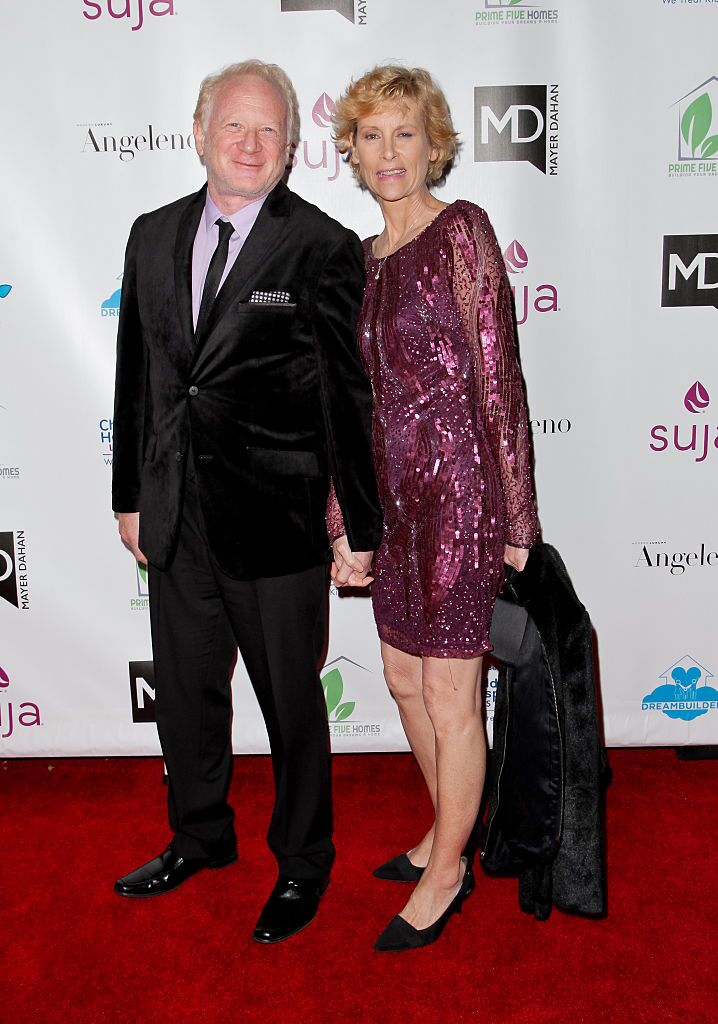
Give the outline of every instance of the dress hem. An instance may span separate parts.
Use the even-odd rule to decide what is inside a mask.
[[[381,641],[403,652],[417,657],[450,658],[465,660],[480,657],[492,651],[494,646],[489,642],[482,646],[480,650],[474,650],[468,651],[464,648],[437,648],[414,643],[391,628],[377,624],[377,630]]]

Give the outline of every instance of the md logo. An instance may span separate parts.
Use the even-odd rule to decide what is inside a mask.
[[[536,85],[474,87],[475,124],[474,162],[529,162],[544,174],[549,173],[558,174],[558,86]]]
[[[121,294],[121,287],[114,291],[110,296],[101,303],[100,311],[102,317],[119,317]],[[123,274],[119,274],[116,280],[120,281]]]
[[[138,661],[129,663],[129,670],[130,690],[132,709],[132,720],[136,723],[155,722],[155,688],[154,669],[152,661]]]
[[[356,19],[355,12],[355,0],[281,0],[281,12],[334,11],[353,23]],[[366,0],[358,0],[359,14],[359,24],[365,24],[366,16]]]
[[[718,309],[718,234],[705,235],[678,235],[664,236],[663,250],[662,307],[686,306],[713,306]]]
[[[708,680],[714,678],[713,673],[687,655],[664,671],[659,678],[663,680],[650,694],[643,698],[641,710],[651,712],[658,711],[673,719],[690,721],[718,707],[718,690],[708,684]]]

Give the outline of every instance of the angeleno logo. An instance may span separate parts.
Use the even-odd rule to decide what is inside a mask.
[[[718,309],[718,234],[702,235],[664,235],[663,254],[662,297],[661,302],[662,307],[689,306],[713,306]]]
[[[687,569],[718,566],[718,551],[712,549],[703,542],[692,550],[678,551],[671,551],[669,547],[665,541],[637,541],[633,543],[640,549],[634,561],[634,566],[638,568],[654,568],[664,570],[675,576],[684,574]]]
[[[558,175],[559,138],[558,85],[541,85],[481,86],[474,89],[475,126],[474,145],[474,162],[529,162],[544,174]]]
[[[367,0],[281,0],[281,12],[287,12],[332,11],[338,13],[351,22],[360,25],[367,25]]]
[[[554,284],[542,283],[534,286],[526,281],[525,275],[529,265],[529,255],[520,241],[514,239],[503,253],[505,266],[510,276],[511,288],[514,299],[517,326],[522,326],[527,320],[530,313],[551,313],[559,310],[557,288]]]
[[[555,24],[558,20],[559,13],[557,9],[540,0],[483,0],[483,10],[475,11],[475,25],[522,25]]]
[[[122,163],[132,162],[137,154],[145,152],[195,150],[195,145],[192,132],[158,132],[153,124],[148,124],[141,133],[121,135],[107,134],[100,130],[112,127],[112,122],[78,124],[77,127],[84,130],[83,142],[80,148],[81,153],[115,154]]]
[[[20,610],[29,610],[30,606],[28,585],[27,552],[26,539],[24,530],[0,532],[0,597]]]
[[[40,711],[38,705],[29,701],[23,701],[16,707],[12,700],[8,699],[11,682],[9,674],[0,666],[0,739],[7,739],[14,733],[16,725],[22,727],[42,726]]]
[[[671,177],[690,176],[718,176],[718,78],[713,76],[684,96],[673,105],[677,108],[677,157],[669,165],[668,172]]]
[[[654,690],[643,698],[642,707],[643,712],[660,712],[670,718],[690,721],[718,707],[718,691],[707,682],[713,678],[713,673],[687,654],[663,672],[659,677],[662,681]]]
[[[687,424],[684,420],[683,424],[676,423],[672,425],[656,424],[650,430],[649,448],[655,453],[690,453],[696,463],[704,462],[713,451],[718,448],[718,426],[711,425],[707,422],[694,421]],[[688,412],[696,416],[702,416],[710,405],[710,396],[705,386],[699,381],[695,381],[684,396],[683,405]]]
[[[145,17],[174,16],[174,0],[151,0],[145,8],[142,0],[104,0],[103,4],[95,0],[82,0],[83,8],[82,15],[87,20],[93,22],[101,18],[106,12],[113,20],[126,20],[130,23],[135,22],[131,27],[131,31],[139,31],[145,22]]]

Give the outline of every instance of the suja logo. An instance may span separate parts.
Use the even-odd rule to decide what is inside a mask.
[[[355,10],[355,0],[281,0],[281,12],[335,11],[351,22],[366,25],[366,12],[367,4],[366,0],[356,0],[356,13]]]
[[[39,707],[36,703],[25,701],[19,704],[16,712],[12,701],[5,700],[10,684],[10,677],[4,669],[0,666],[0,738],[5,739],[9,738],[14,731],[16,718],[19,726],[25,727],[38,726],[42,724]]]
[[[9,603],[22,610],[29,610],[29,597],[25,530],[0,532],[0,597]]]
[[[718,234],[705,235],[676,235],[664,236],[663,253],[662,307],[689,306],[713,306],[718,308]]]
[[[341,167],[341,155],[329,137],[324,137],[318,146],[307,140],[301,142],[294,153],[292,160],[292,167],[300,166],[312,171],[324,169],[328,171],[327,180],[333,182],[338,178]],[[331,120],[335,107],[333,99],[325,92],[318,97],[312,109],[311,119],[316,126],[326,132],[331,126]]]
[[[660,453],[668,451],[681,453],[686,452],[694,452],[696,463],[705,461],[711,449],[718,449],[718,428],[705,422],[702,426],[694,421],[687,432],[679,423],[671,426],[660,424],[654,425],[650,432],[651,442],[649,446],[652,451]],[[696,381],[686,393],[683,400],[684,408],[693,415],[702,415],[711,402],[708,391],[700,381]]]
[[[83,0],[83,17],[90,21],[97,21],[105,12],[105,6],[108,15],[114,20],[129,19],[136,19],[136,24],[132,25],[132,32],[141,29],[144,23],[145,13],[143,6],[143,0],[106,0],[102,3],[91,0]],[[160,17],[175,14],[173,0],[150,0],[146,11],[149,16]]]
[[[529,257],[527,251],[519,241],[515,238],[503,253],[504,261],[507,271],[515,277],[511,282],[511,288],[514,299],[517,326],[522,326],[527,320],[531,311],[538,313],[546,313],[558,311],[558,294],[555,285],[544,283],[533,287],[523,281],[520,277],[527,270],[529,263]]]
[[[558,111],[558,85],[515,85],[474,87],[475,127],[474,160],[478,162],[496,162],[500,161],[529,162],[545,174],[553,175],[558,173],[559,128]]]
[[[152,661],[137,661],[129,663],[129,675],[132,712],[132,720],[136,723],[155,722],[155,686],[154,667]]]
[[[642,711],[659,711],[670,718],[690,721],[718,707],[718,691],[708,684],[708,680],[713,678],[713,674],[694,659],[686,656],[662,673],[660,677],[663,681],[649,694],[643,698]]]

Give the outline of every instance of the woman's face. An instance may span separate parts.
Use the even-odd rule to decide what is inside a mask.
[[[415,100],[408,100],[400,104],[379,108],[366,117],[358,120],[356,138],[351,159],[359,168],[364,182],[376,197],[390,203],[419,193],[425,189],[429,162],[437,157],[438,152],[430,143],[425,130],[422,113]]]

